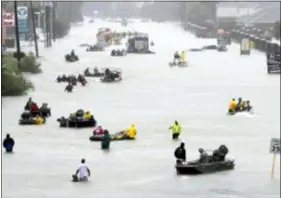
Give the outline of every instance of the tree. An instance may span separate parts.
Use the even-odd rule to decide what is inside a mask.
[[[274,37],[279,40],[280,40],[280,21],[276,21],[278,22],[275,22],[274,27]]]

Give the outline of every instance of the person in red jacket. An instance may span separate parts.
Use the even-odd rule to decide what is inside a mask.
[[[36,103],[33,103],[31,106],[31,112],[34,112],[39,111],[39,108]]]

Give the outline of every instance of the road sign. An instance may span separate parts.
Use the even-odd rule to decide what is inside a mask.
[[[271,138],[270,145],[270,147],[269,152],[273,154],[280,154],[280,138]]]
[[[24,6],[18,6],[17,9],[17,13],[19,21],[20,20],[27,20],[28,18],[28,7]]]
[[[14,13],[12,12],[5,12],[7,13],[3,13],[2,16],[2,25],[5,27],[14,27],[15,25]]]
[[[26,20],[18,20],[18,25],[20,34],[21,33],[27,33],[28,31],[28,21]]]

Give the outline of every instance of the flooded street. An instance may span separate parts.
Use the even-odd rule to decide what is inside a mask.
[[[37,89],[25,97],[2,97],[2,138],[8,133],[16,140],[14,155],[3,154],[2,169],[2,186],[4,198],[59,198],[128,197],[172,197],[215,198],[219,197],[256,198],[280,198],[280,170],[279,155],[277,158],[275,180],[270,178],[272,156],[269,152],[270,137],[279,137],[280,129],[280,75],[267,75],[265,55],[254,50],[250,56],[240,56],[239,44],[232,44],[226,53],[214,51],[198,52],[187,52],[186,57],[191,67],[185,68],[170,68],[167,63],[172,60],[174,52],[209,44],[216,44],[216,40],[199,39],[184,31],[177,25],[166,23],[129,23],[129,27],[149,34],[155,45],[152,49],[156,55],[129,55],[125,57],[110,57],[110,48],[105,52],[87,52],[78,46],[84,42],[94,42],[96,32],[99,27],[118,27],[122,25],[97,20],[94,24],[86,24],[80,27],[73,27],[69,35],[63,39],[57,40],[52,48],[46,49],[41,48],[43,74],[29,76]],[[180,142],[171,141],[171,133],[167,129],[174,120],[178,120],[183,128],[182,139],[186,144],[188,159],[192,160],[198,157],[198,148],[215,149],[221,144],[227,145],[230,151],[229,156],[236,160],[236,167],[233,171],[197,176],[177,176],[174,166],[174,150]],[[66,116],[80,108],[91,111],[99,123],[113,133],[121,130],[132,124],[136,125],[138,132],[136,141],[111,142],[111,152],[107,153],[100,151],[100,143],[88,141],[93,129],[61,129],[56,119],[61,116]],[[85,87],[78,85],[71,94],[64,92],[65,84],[57,84],[56,79],[57,75],[83,73],[85,67],[120,67],[123,72],[123,81],[115,84],[102,84],[94,78],[87,78],[89,84]],[[43,126],[18,126],[18,120],[29,95],[39,104],[47,102],[52,109],[52,115]],[[249,99],[254,107],[254,115],[226,116],[228,102],[232,97]],[[92,170],[91,182],[85,184],[70,183],[71,177],[83,157]],[[80,59],[79,63],[66,63],[63,56],[71,50],[75,50]]]

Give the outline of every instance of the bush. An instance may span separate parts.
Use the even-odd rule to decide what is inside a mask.
[[[1,74],[2,80],[1,91],[1,95],[4,96],[17,96],[22,95],[27,93],[27,91],[34,88],[32,83],[25,78],[20,74],[16,74],[9,71],[5,71],[5,69],[3,70]]]
[[[40,63],[37,62],[36,58],[33,53],[29,53],[28,55],[23,57],[20,61],[20,68],[19,68],[21,72],[26,72],[35,73],[33,74],[37,73],[41,73],[42,71],[40,67]]]
[[[55,30],[55,34],[56,38],[61,38],[67,35],[70,29],[70,23],[69,21],[65,21],[57,20],[56,18],[54,25]]]
[[[19,74],[20,73],[20,69],[19,71],[17,60],[10,54],[6,54],[2,55],[2,68],[6,71],[10,72],[11,73]]]
[[[27,91],[34,88],[32,83],[29,81],[23,76],[22,77],[21,71],[18,67],[18,65],[17,61],[13,56],[13,54],[12,54],[7,53],[2,55],[2,71],[1,76],[2,80],[1,81],[2,85],[1,86],[2,92],[1,96],[17,96],[21,95],[26,94]],[[30,55],[25,57],[29,58],[27,59],[32,59]]]

